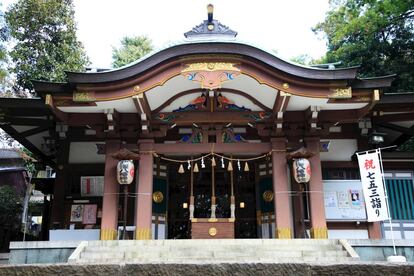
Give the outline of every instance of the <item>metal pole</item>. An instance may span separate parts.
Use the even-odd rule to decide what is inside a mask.
[[[391,237],[393,245],[394,255],[397,255],[396,249],[394,236],[392,222],[391,214],[389,205],[388,194],[385,180],[383,166],[381,150],[381,148],[377,149],[379,156],[379,161],[381,169],[382,174],[382,178],[385,195],[385,199],[386,201],[388,214],[389,218],[389,222],[391,231]]]
[[[126,238],[126,231],[127,213],[127,209],[128,191],[128,186],[130,185],[123,185],[124,193],[124,204],[123,221],[123,235],[122,239],[125,240]]]
[[[364,151],[356,152],[357,155],[366,154],[370,152],[377,151],[377,150],[381,150],[393,148],[398,147],[395,145],[392,146],[382,147],[375,149]]]

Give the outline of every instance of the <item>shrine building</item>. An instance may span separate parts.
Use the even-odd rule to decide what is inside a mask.
[[[308,67],[280,59],[274,53],[238,40],[237,33],[214,18],[211,11],[207,19],[186,33],[183,41],[155,51],[132,63],[117,69],[82,72],[67,72],[67,83],[32,81],[38,98],[26,99],[0,99],[0,127],[33,153],[40,162],[55,169],[56,177],[51,179],[34,178],[35,188],[47,195],[42,227],[45,240],[99,239],[103,240],[130,239],[205,239],[274,238],[279,239],[310,238],[314,239],[347,238],[381,239],[390,234],[386,224],[367,222],[359,172],[355,153],[381,145],[401,144],[413,134],[414,117],[410,110],[414,100],[413,96],[386,95],[385,90],[391,86],[395,76],[381,76],[373,78],[358,78],[359,67],[335,68],[331,65]],[[414,236],[414,231],[404,230],[404,220],[414,220],[413,175],[413,157],[401,152],[384,152],[384,166],[392,204],[391,211],[394,218],[403,222],[399,232]],[[127,170],[133,183],[120,186],[117,176],[117,165],[120,160],[132,160],[135,170]],[[309,160],[309,166],[298,164],[297,159]],[[303,184],[297,179],[307,179]]]

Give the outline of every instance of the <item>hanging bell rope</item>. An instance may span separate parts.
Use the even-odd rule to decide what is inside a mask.
[[[215,157],[221,158],[224,162],[224,160],[231,161],[240,161],[242,162],[253,161],[264,158],[269,157],[272,153],[273,152],[286,152],[283,150],[273,150],[269,152],[259,156],[247,158],[235,158],[216,153],[209,153],[196,158],[188,159],[185,160],[179,159],[168,158],[157,154],[155,156],[163,160],[178,163],[194,162],[201,161],[204,163],[204,158],[207,158],[211,156],[212,161],[212,165],[214,159],[214,164],[216,164],[214,157],[217,156]]]

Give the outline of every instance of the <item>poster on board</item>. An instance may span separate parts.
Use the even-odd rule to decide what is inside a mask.
[[[84,205],[77,204],[73,204],[72,206],[71,204],[71,213],[70,222],[82,222],[83,216],[83,211]]]
[[[364,201],[361,181],[357,180],[324,180],[324,194],[325,212],[327,220],[366,220],[365,202]]]
[[[97,210],[97,205],[87,204],[89,205],[84,205],[83,218],[82,223],[85,224],[96,224]]]
[[[82,176],[81,179],[81,195],[82,197],[86,197],[103,196],[104,181],[104,177],[102,176]]]

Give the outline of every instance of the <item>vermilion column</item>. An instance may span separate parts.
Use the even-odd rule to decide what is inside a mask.
[[[292,214],[290,206],[288,180],[287,170],[286,153],[286,138],[274,138],[271,140],[273,152],[272,156],[273,188],[275,196],[274,195],[275,218],[276,223],[275,236],[277,238],[284,239],[288,239],[292,238],[292,232],[291,228],[292,224]]]
[[[382,239],[381,225],[380,222],[368,222],[368,231],[369,239]]]
[[[106,149],[104,183],[103,207],[102,208],[101,233],[101,240],[112,240],[116,239],[117,235],[118,219],[118,211],[119,185],[117,181],[116,172],[116,168],[118,160],[114,159],[111,155],[116,152],[120,149],[120,140],[108,140],[105,145]]]
[[[323,239],[328,238],[325,211],[324,201],[323,186],[321,165],[320,154],[320,141],[319,137],[309,137],[304,139],[308,150],[315,155],[309,159],[311,167],[311,179],[309,183],[309,197],[310,205],[311,227],[311,237],[317,239]]]
[[[153,148],[154,140],[139,140],[138,142],[140,154],[139,166],[138,171],[138,177],[136,181],[137,188],[136,207],[135,218],[136,226],[135,239],[144,240],[151,239],[152,213],[152,204],[153,182]]]

